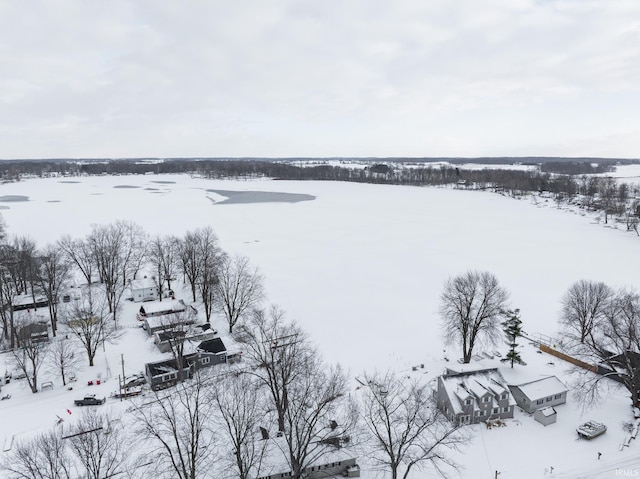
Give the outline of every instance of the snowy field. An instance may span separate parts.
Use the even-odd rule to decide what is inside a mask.
[[[106,223],[119,219],[135,221],[151,235],[182,235],[186,230],[211,224],[226,252],[247,255],[265,276],[268,301],[277,304],[305,328],[328,362],[339,362],[354,375],[390,368],[429,381],[461,355],[454,347],[444,351],[438,318],[439,297],[444,280],[470,269],[491,271],[511,293],[511,306],[521,310],[524,330],[530,334],[556,335],[561,296],[578,279],[600,280],[612,286],[638,286],[640,237],[556,207],[552,201],[515,200],[487,192],[327,182],[215,181],[185,176],[131,176],[36,179],[0,186],[0,204],[10,235],[30,235],[41,247],[63,235],[84,236],[92,223]],[[559,422],[546,428],[519,412],[506,428],[487,430],[476,425],[473,442],[459,457],[462,479],[491,478],[498,470],[500,479],[550,477],[566,478],[621,477],[621,473],[640,475],[640,440],[619,451],[624,435],[621,422],[631,420],[625,393],[615,393],[595,409],[582,413],[571,395],[568,404],[558,407]],[[108,346],[93,371],[84,371],[74,392],[60,387],[34,396],[10,383],[12,400],[0,402],[1,440],[49,425],[86,391],[86,378],[116,376],[122,353],[133,373],[161,355],[134,325],[135,305],[129,303],[121,316],[132,328],[119,344]],[[529,366],[503,371],[507,379],[517,383],[555,373],[567,382],[566,365],[527,346],[523,355]],[[592,442],[576,441],[575,427],[588,418],[608,423],[608,433]],[[234,195],[226,192],[245,192],[246,201],[223,202]],[[113,381],[97,387],[106,395],[116,387]],[[433,471],[415,472],[415,478],[434,478]],[[374,477],[362,459],[363,477]],[[426,368],[411,371],[419,363]],[[290,193],[269,196],[259,193]]]

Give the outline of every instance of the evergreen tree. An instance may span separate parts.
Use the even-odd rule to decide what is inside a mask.
[[[505,357],[500,360],[503,362],[510,362],[512,369],[514,364],[515,363],[522,364],[522,359],[517,349],[518,347],[517,339],[522,333],[520,314],[519,308],[514,310],[510,310],[505,312],[507,319],[502,324],[504,332],[507,338],[507,342],[509,349]]]

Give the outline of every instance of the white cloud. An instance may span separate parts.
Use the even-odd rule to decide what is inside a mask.
[[[4,71],[0,78],[0,157],[123,156],[215,156],[364,155],[391,156],[543,154],[585,155],[585,148],[606,156],[638,157],[640,139],[628,133],[640,129],[639,117],[632,107],[638,105],[640,65],[640,4],[632,1],[534,1],[530,0],[406,1],[361,0],[346,2],[276,0],[268,2],[232,1],[89,1],[53,0],[34,2],[11,0],[0,5],[0,62]]]

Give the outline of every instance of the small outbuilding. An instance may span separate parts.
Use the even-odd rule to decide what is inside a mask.
[[[536,410],[534,414],[534,419],[545,426],[555,423],[557,419],[557,414],[556,410],[552,407],[547,407]]]

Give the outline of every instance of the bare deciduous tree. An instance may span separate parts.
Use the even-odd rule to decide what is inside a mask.
[[[198,288],[200,293],[200,298],[202,302],[206,320],[210,322],[211,317],[216,296],[216,289],[219,282],[219,274],[220,264],[224,257],[224,254],[218,244],[218,239],[216,235],[210,227],[207,227],[196,230],[197,244],[197,248],[199,264]]]
[[[7,227],[6,222],[3,215],[0,214],[0,243],[4,242],[6,240],[7,234]]]
[[[207,381],[205,371],[198,371],[192,380],[178,384],[168,396],[164,393],[155,393],[155,400],[145,404],[134,403],[134,411],[140,434],[148,440],[153,454],[157,457],[156,466],[160,477],[187,479],[216,478],[218,474],[213,467],[217,459],[215,445],[216,435],[211,427],[214,405],[207,391],[206,385]]]
[[[495,276],[488,272],[469,271],[462,275],[450,278],[445,283],[441,296],[440,312],[442,319],[442,327],[444,338],[448,343],[459,342],[462,347],[463,360],[465,364],[470,362],[476,344],[483,341],[493,344],[500,337],[502,316],[507,307],[508,292],[500,286]]]
[[[148,249],[148,258],[153,268],[156,283],[160,300],[162,301],[165,284],[170,291],[171,288],[171,280],[175,277],[176,273],[178,255],[180,242],[176,237],[170,236],[163,236],[165,237],[156,236],[151,242]]]
[[[128,276],[134,277],[143,262],[146,253],[145,244],[145,234],[141,227],[134,223],[123,221],[118,221],[108,225],[94,225],[87,239],[101,282],[104,286],[108,308],[115,321],[122,296],[128,284],[127,280]]]
[[[81,419],[72,428],[68,436],[69,448],[74,455],[85,472],[86,479],[102,479],[122,474],[127,470],[130,448],[119,419],[112,415],[107,415],[95,409],[84,410]]]
[[[57,327],[58,298],[61,292],[66,285],[70,277],[71,269],[67,258],[63,251],[55,245],[47,245],[40,255],[39,267],[37,273],[38,283],[47,298],[53,336],[56,337]]]
[[[34,240],[26,236],[18,236],[13,239],[13,244],[16,255],[15,259],[17,260],[15,273],[16,271],[17,289],[19,294],[25,294],[30,293],[34,302],[36,293],[35,289],[37,264],[36,245]]]
[[[90,366],[94,366],[94,359],[99,347],[105,343],[117,339],[120,335],[120,331],[116,329],[114,322],[109,319],[109,315],[103,302],[95,299],[89,288],[89,295],[81,300],[69,304],[67,308],[61,312],[61,321],[74,335],[86,351]]]
[[[80,358],[78,354],[78,349],[72,340],[62,337],[60,337],[51,343],[48,351],[49,355],[48,368],[51,373],[59,374],[65,386],[69,378],[75,371],[80,362]]]
[[[218,239],[212,228],[208,226],[185,233],[185,238],[180,242],[179,255],[179,268],[185,280],[191,287],[193,301],[196,301],[196,293],[199,293],[204,309],[207,322],[210,320],[214,303],[216,288],[219,278],[219,272],[220,264],[224,254],[218,244]]]
[[[348,440],[356,418],[351,404],[346,397],[346,379],[340,368],[327,367],[321,360],[318,354],[309,344],[304,333],[296,324],[286,322],[282,311],[273,306],[269,312],[255,311],[239,336],[246,346],[248,355],[255,367],[251,372],[266,389],[271,407],[275,410],[279,432],[285,440],[286,448],[282,451],[288,462],[294,479],[302,478],[304,469],[314,464],[329,448],[341,445]]]
[[[298,325],[286,321],[284,311],[273,305],[268,311],[260,310],[254,311],[238,338],[246,347],[247,355],[258,367],[254,373],[267,389],[278,417],[278,431],[284,431],[286,410],[289,404],[288,393],[294,383],[306,372],[300,365],[310,360],[312,353],[307,343],[307,336]]]
[[[244,314],[258,306],[263,296],[263,279],[256,267],[251,269],[248,258],[241,256],[224,257],[220,263],[218,282],[216,286],[217,295],[216,300],[219,304],[229,325],[229,333],[233,333],[233,328]]]
[[[187,310],[165,315],[160,323],[163,329],[160,333],[162,340],[167,342],[177,365],[177,381],[180,382],[186,379],[185,374],[186,363],[185,354],[185,341],[191,325],[195,322],[195,315],[192,309],[188,308]]]
[[[357,420],[355,405],[346,396],[346,378],[340,367],[329,367],[320,360],[317,354],[313,354],[308,361],[301,363],[299,367],[302,373],[286,392],[287,406],[285,410],[285,426],[283,434],[287,448],[287,456],[293,479],[301,479],[305,477],[305,469],[317,463],[321,457],[331,450],[341,447],[350,443],[352,431]]]
[[[2,305],[6,305],[6,307],[0,307],[0,317],[2,318],[3,330],[3,337],[10,340],[10,349],[15,348],[16,334],[14,312],[13,304],[15,296],[18,292],[16,277],[17,277],[16,270],[17,259],[15,250],[12,246],[6,245],[0,245],[0,301]]]
[[[611,299],[614,293],[610,287],[603,283],[584,280],[579,280],[571,286],[562,299],[562,310],[561,323],[565,337],[570,341],[576,341],[580,343],[584,343],[592,333],[598,322],[603,316],[605,310],[610,304]]]
[[[82,239],[75,239],[68,235],[64,235],[58,242],[59,246],[65,254],[71,263],[75,265],[82,274],[86,281],[87,285],[91,285],[92,277],[95,267],[94,259],[89,242]]]
[[[373,459],[378,467],[390,472],[392,479],[407,479],[414,468],[420,469],[428,464],[432,465],[438,472],[442,472],[442,466],[456,467],[448,453],[466,441],[466,436],[461,433],[458,427],[452,425],[437,408],[428,388],[414,381],[405,381],[389,372],[383,375],[377,374],[366,376],[368,387],[363,390],[362,405],[362,417],[367,431]]]
[[[213,398],[219,413],[216,417],[216,423],[229,448],[229,455],[225,458],[230,470],[227,478],[249,479],[256,477],[266,450],[267,442],[256,440],[256,435],[264,420],[266,410],[263,392],[254,377],[238,371],[226,375],[216,382],[213,391]]]
[[[25,376],[32,393],[38,393],[38,380],[39,372],[46,359],[48,348],[48,342],[31,336],[32,332],[40,325],[33,322],[22,322],[18,327],[18,347],[12,351],[12,358],[17,368],[24,373]]]
[[[598,365],[598,374],[582,370],[578,371],[577,384],[580,393],[576,395],[586,407],[598,401],[601,391],[613,385],[609,380],[613,380],[628,390],[633,406],[640,407],[640,296],[636,291],[621,289],[613,294],[601,317],[595,324],[583,343],[573,344],[572,354],[588,363]]]
[[[180,243],[178,255],[179,259],[179,269],[183,276],[183,282],[189,284],[192,292],[192,301],[196,301],[197,284],[200,273],[200,267],[197,232],[188,231],[183,239]]]
[[[59,428],[40,434],[32,439],[18,441],[12,449],[3,465],[3,469],[7,471],[12,479],[70,479],[74,477],[73,470],[73,464]]]

